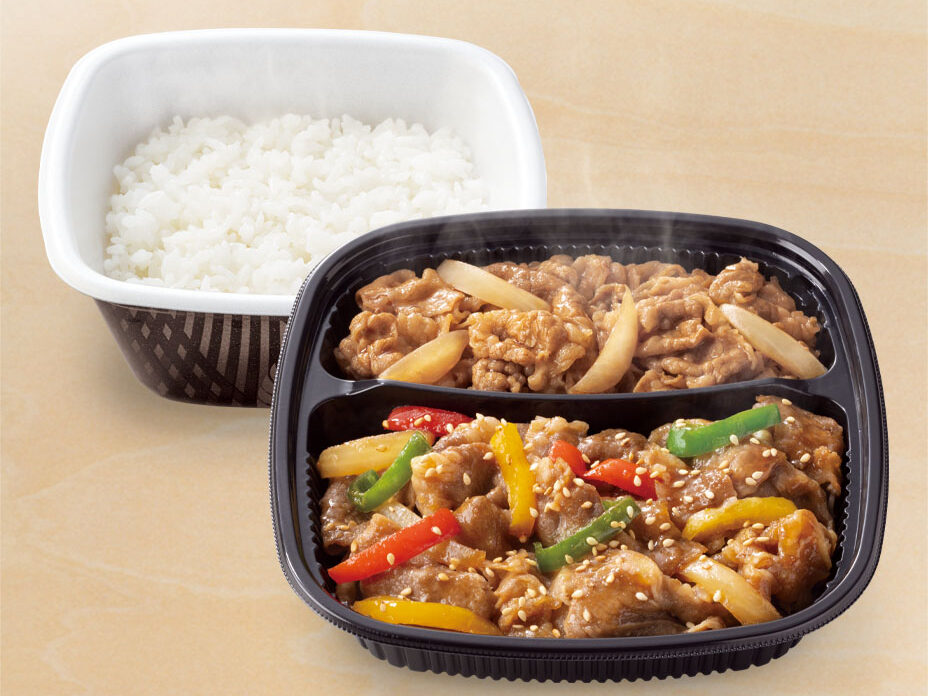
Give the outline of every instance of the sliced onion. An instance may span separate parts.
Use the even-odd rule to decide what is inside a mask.
[[[780,615],[773,605],[766,599],[743,577],[732,569],[710,558],[704,556],[685,566],[679,573],[682,578],[694,584],[715,598],[742,624],[760,623],[780,618]]]
[[[580,380],[570,388],[569,393],[601,393],[615,386],[622,378],[630,366],[637,346],[638,336],[638,319],[635,303],[630,290],[626,288],[617,318],[601,351],[592,365]]]
[[[459,330],[442,334],[411,352],[379,374],[378,378],[432,385],[446,375],[459,361],[468,343],[468,330]]]
[[[434,435],[425,431],[409,430],[388,433],[357,439],[325,449],[320,455],[317,461],[317,470],[322,477],[330,478],[361,474],[371,469],[378,471],[388,468],[415,432],[420,432],[430,443],[434,442]]]
[[[746,339],[758,351],[801,379],[807,379],[820,376],[826,372],[825,366],[799,341],[761,317],[741,307],[730,304],[721,304],[720,309],[729,321]]]
[[[396,524],[401,527],[406,527],[418,522],[422,519],[418,514],[406,506],[393,500],[386,503],[375,511],[386,517]]]
[[[550,305],[540,298],[476,266],[452,259],[446,259],[437,267],[437,273],[445,283],[466,294],[476,297],[485,302],[504,309],[513,309],[522,311],[541,310],[550,310]]]

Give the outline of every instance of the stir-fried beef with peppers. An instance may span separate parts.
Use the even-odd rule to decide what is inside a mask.
[[[561,638],[648,635],[700,631],[771,620],[810,604],[817,585],[829,576],[836,542],[833,519],[835,501],[842,488],[843,431],[834,420],[805,411],[785,399],[761,395],[753,408],[714,422],[683,418],[644,435],[616,428],[589,435],[586,422],[539,417],[520,425],[480,414],[475,417],[437,409],[401,406],[382,421],[386,432],[328,448],[318,457],[317,468],[330,484],[321,502],[322,537],[327,551],[343,559],[328,570],[340,599],[362,614],[387,622],[483,634]]]
[[[481,268],[450,259],[420,275],[405,269],[378,278],[355,293],[360,312],[351,321],[348,334],[338,345],[334,354],[345,375],[358,379],[375,377],[492,391],[573,393],[640,392],[699,387],[769,377],[812,377],[825,372],[814,351],[819,321],[797,309],[794,299],[781,288],[776,278],[766,278],[755,263],[743,258],[715,275],[657,261],[623,265],[606,256],[589,255],[575,258],[559,254],[543,262],[522,263],[502,262]]]

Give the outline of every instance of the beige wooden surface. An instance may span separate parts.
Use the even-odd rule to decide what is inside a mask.
[[[890,509],[882,560],[870,588],[843,617],[802,640],[787,656],[760,669],[667,682],[585,686],[582,693],[676,693],[913,694],[926,692],[926,81],[925,2],[696,1],[552,2],[254,1],[4,0],[2,14],[2,692],[6,694],[394,693],[421,694],[567,692],[568,685],[526,685],[413,673],[383,664],[311,612],[290,590],[277,564],[269,517],[266,463],[267,412],[187,406],[158,398],[133,380],[93,303],[59,282],[46,263],[37,217],[35,185],[42,134],[55,96],[71,65],[85,52],[107,40],[135,33],[212,26],[342,27],[425,33],[471,40],[499,54],[514,67],[534,107],[547,157],[550,205],[648,208],[719,214],[761,220],[801,234],[828,252],[854,279],[871,322],[886,387],[891,446]]]

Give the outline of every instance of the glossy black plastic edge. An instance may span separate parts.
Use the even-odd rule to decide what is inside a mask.
[[[296,593],[324,618],[356,636],[371,652],[393,663],[422,669],[505,678],[580,679],[649,678],[743,667],[775,658],[805,634],[835,618],[856,600],[874,573],[879,556],[885,521],[888,484],[887,438],[882,389],[872,341],[857,293],[842,270],[820,250],[793,234],[759,223],[727,218],[642,211],[600,210],[545,210],[460,216],[402,224],[375,231],[331,254],[301,289],[286,335],[273,397],[269,458],[269,478],[275,538],[282,570]],[[341,261],[385,238],[435,225],[508,223],[552,217],[563,221],[611,218],[653,220],[672,227],[676,223],[718,226],[773,242],[805,258],[814,272],[829,282],[841,327],[834,327],[852,359],[848,376],[861,421],[861,462],[867,464],[868,489],[859,523],[870,542],[848,550],[850,567],[840,583],[829,591],[827,602],[818,601],[807,609],[767,624],[737,627],[708,633],[671,636],[548,641],[528,638],[498,638],[452,634],[411,627],[390,627],[363,617],[344,607],[308,576],[293,517],[295,495],[290,463],[295,459],[290,435],[305,386],[303,380],[319,370],[306,371],[316,336],[307,336],[306,322],[321,310],[311,301]],[[614,395],[610,398],[632,398],[649,395]],[[597,669],[582,667],[592,661],[600,665]],[[658,666],[642,667],[644,661]]]

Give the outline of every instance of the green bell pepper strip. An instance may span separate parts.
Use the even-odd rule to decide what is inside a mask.
[[[406,485],[412,477],[411,459],[426,453],[430,450],[429,442],[421,433],[415,432],[388,468],[378,477],[375,471],[371,470],[359,476],[349,487],[348,497],[357,508],[363,512],[369,512],[375,510]]]
[[[536,541],[534,547],[536,561],[541,572],[551,572],[578,560],[592,551],[593,546],[590,541],[595,540],[596,544],[607,542],[611,537],[624,530],[641,511],[633,499],[627,496],[615,501],[602,501],[607,509],[589,524],[572,535],[545,549]]]
[[[730,444],[732,435],[738,438],[779,423],[781,419],[777,405],[771,404],[762,407],[746,410],[710,424],[693,428],[671,428],[668,434],[666,446],[673,455],[684,458],[700,455]]]

